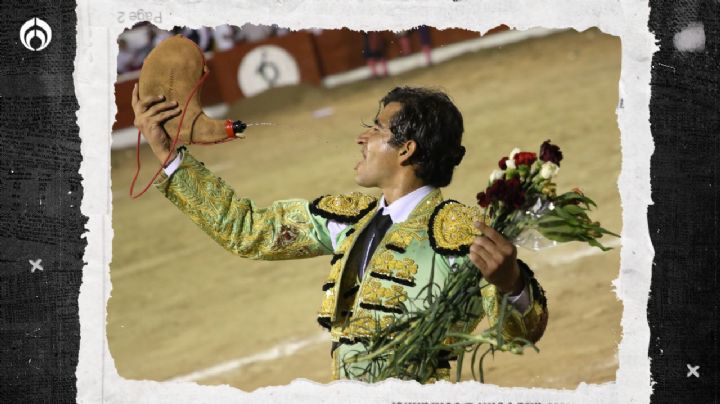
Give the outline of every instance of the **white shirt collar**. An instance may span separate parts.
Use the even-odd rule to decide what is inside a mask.
[[[415,190],[403,196],[389,205],[385,207],[385,200],[383,195],[378,204],[378,209],[381,209],[384,216],[389,214],[394,224],[406,221],[412,211],[424,198],[436,188],[430,185],[426,185]]]

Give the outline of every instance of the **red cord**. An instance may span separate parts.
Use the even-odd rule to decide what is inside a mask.
[[[140,157],[140,147],[141,133],[138,129],[138,137],[136,151],[137,170],[131,183],[130,192],[130,196],[134,199],[136,199],[145,193],[160,174],[163,169],[168,163],[172,153],[169,153],[155,174],[150,181],[140,193],[136,195],[133,195],[134,187],[141,168]],[[187,111],[187,107],[192,98],[200,86],[208,76],[209,71],[206,71],[196,83],[191,92],[188,96],[185,102],[180,119],[175,137],[174,137],[173,142],[169,150],[175,150],[176,146],[178,142],[184,119]]]
[[[136,195],[133,195],[134,187],[141,169],[140,156],[141,132],[142,131],[138,130],[136,150],[136,172],[132,180],[130,187],[129,194],[133,199],[137,199],[145,193],[157,178],[163,169],[168,164],[171,153],[169,153],[152,178],[142,191]],[[177,131],[170,149],[174,151],[178,142],[188,104],[198,90],[209,74],[209,70],[207,70],[199,79],[186,99],[179,122]],[[222,143],[236,139],[236,137],[229,137],[219,141],[195,143],[194,144],[190,138],[190,144],[207,145]],[[202,56],[203,62],[203,70],[205,70],[206,62],[202,50],[193,42]]]

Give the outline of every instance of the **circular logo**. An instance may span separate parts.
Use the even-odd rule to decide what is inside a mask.
[[[41,19],[37,18],[32,18],[23,24],[20,30],[20,39],[22,44],[28,49],[32,51],[40,51],[46,48],[52,40],[52,31],[49,25]]]
[[[300,73],[296,62],[292,55],[284,49],[275,45],[264,45],[255,48],[245,55],[242,60],[238,69],[238,84],[241,90],[246,97],[250,97],[274,87],[293,85],[300,83]]]

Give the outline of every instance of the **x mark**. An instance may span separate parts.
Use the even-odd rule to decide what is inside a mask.
[[[29,262],[32,266],[31,271],[31,273],[34,273],[36,269],[42,271],[45,269],[40,265],[42,260],[43,259],[38,259],[34,261],[33,260],[29,260]]]

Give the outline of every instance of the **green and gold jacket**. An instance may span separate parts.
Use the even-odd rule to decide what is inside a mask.
[[[170,178],[163,174],[156,183],[157,188],[206,233],[230,252],[250,259],[277,260],[332,255],[330,272],[323,285],[318,285],[323,296],[318,315],[318,323],[330,331],[332,340],[339,344],[333,355],[333,374],[335,378],[357,378],[351,367],[343,365],[342,358],[359,347],[359,341],[371,337],[378,328],[385,328],[400,314],[403,306],[410,310],[421,309],[428,290],[420,291],[431,282],[442,286],[450,271],[461,268],[468,263],[467,253],[474,236],[472,209],[454,201],[444,201],[440,190],[434,190],[417,205],[406,221],[391,226],[371,258],[361,282],[355,274],[347,274],[346,262],[355,241],[376,211],[377,198],[359,193],[321,197],[311,202],[299,199],[276,201],[266,208],[257,208],[251,200],[237,197],[233,189],[185,151],[180,166]],[[538,340],[544,332],[548,316],[544,293],[526,266],[522,265],[531,303],[523,313],[512,307],[505,317],[504,332],[506,337],[522,337],[532,341]],[[502,296],[494,286],[483,280],[480,288],[484,312],[492,325],[498,319]],[[332,241],[328,227],[330,220],[347,225]],[[437,379],[447,379],[450,373],[438,371]]]

